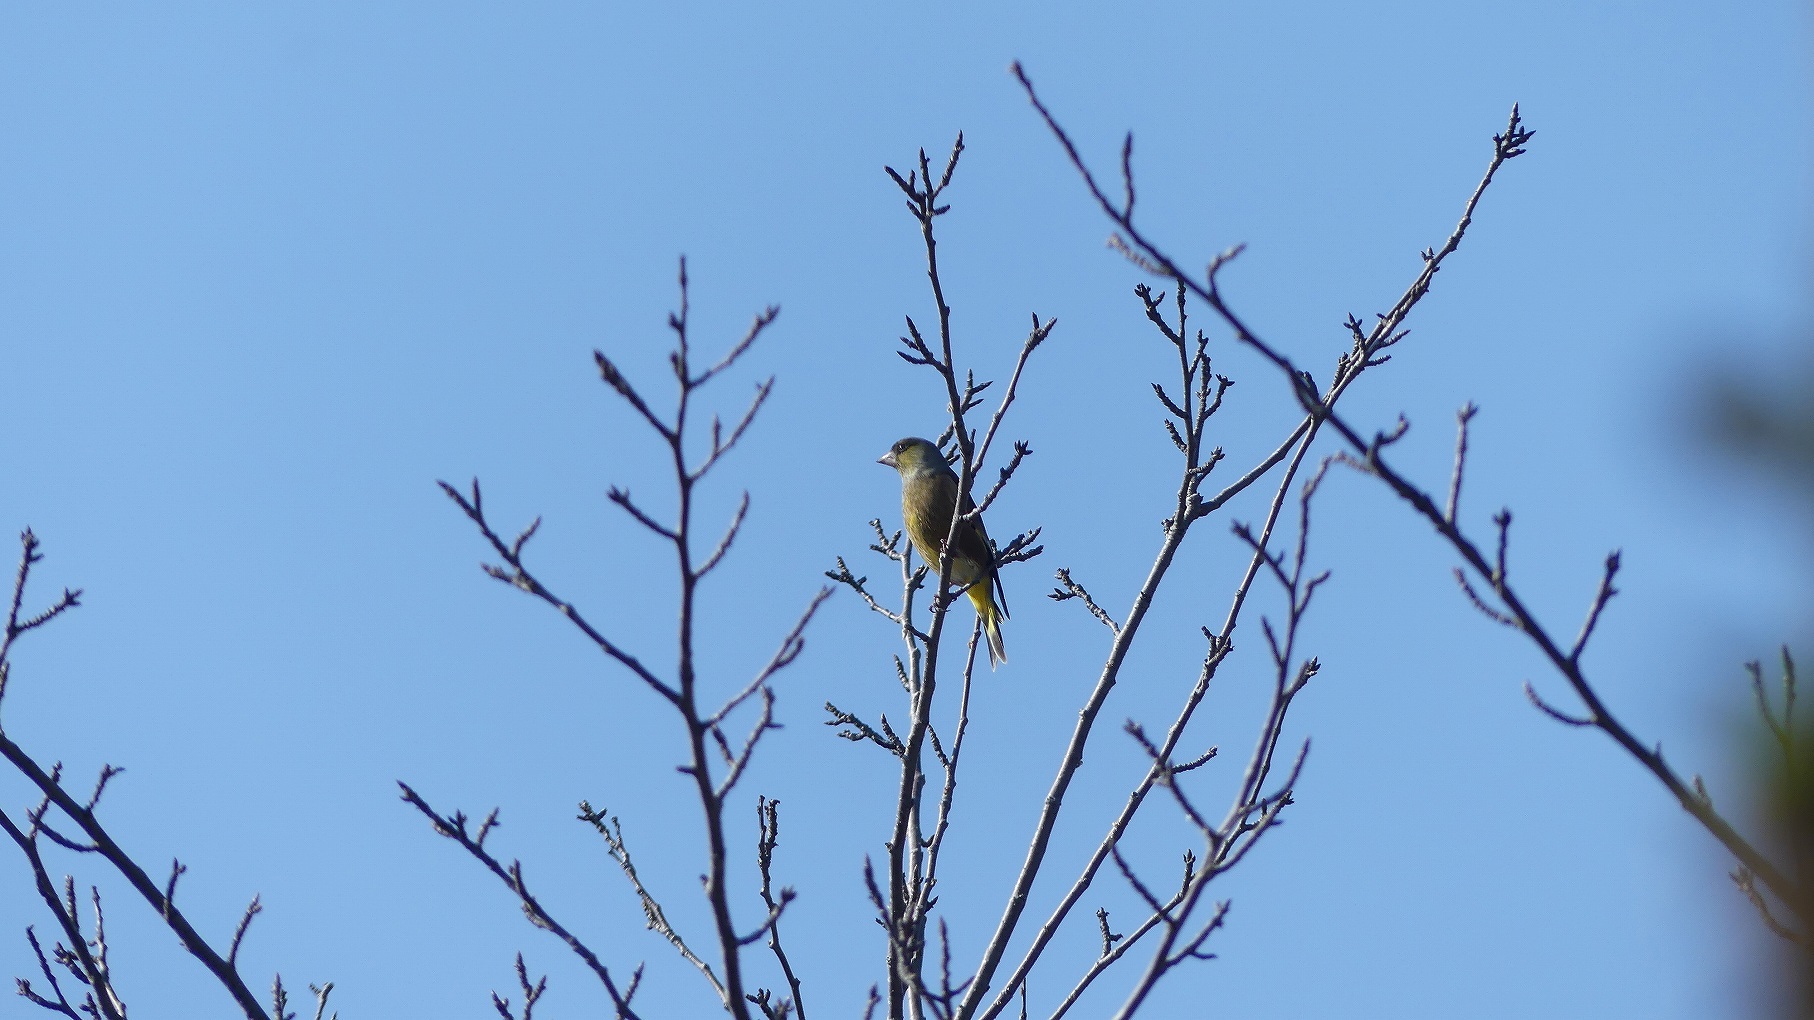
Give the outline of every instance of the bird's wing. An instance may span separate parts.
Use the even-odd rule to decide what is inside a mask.
[[[903,507],[910,533],[922,557],[935,569],[938,564],[938,553],[948,536],[956,499],[956,479],[942,474],[909,478],[903,490]]]
[[[982,520],[979,516],[958,536],[957,551],[960,555],[986,567],[986,574],[991,579],[1003,617],[1008,617],[1004,588],[1001,581],[993,549],[990,543]],[[967,493],[960,502],[964,512],[968,512],[975,506]]]

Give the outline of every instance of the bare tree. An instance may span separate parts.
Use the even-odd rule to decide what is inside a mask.
[[[1810,912],[1803,885],[1716,810],[1699,776],[1686,778],[1615,717],[1580,660],[1615,591],[1619,554],[1612,554],[1575,639],[1555,638],[1511,582],[1509,511],[1500,511],[1486,540],[1469,534],[1459,514],[1472,404],[1460,412],[1453,471],[1443,503],[1398,471],[1387,456],[1408,425],[1366,435],[1340,413],[1342,398],[1407,336],[1406,323],[1464,237],[1494,176],[1532,139],[1515,108],[1450,236],[1423,252],[1423,268],[1377,322],[1346,321],[1349,345],[1323,384],[1237,314],[1217,283],[1239,246],[1215,255],[1200,274],[1185,270],[1137,225],[1132,135],[1121,145],[1119,195],[1103,186],[1017,64],[1016,77],[1115,230],[1111,243],[1155,281],[1135,287],[1136,312],[1150,327],[1170,380],[1152,387],[1176,470],[1149,568],[1136,588],[1110,599],[1063,566],[1048,597],[1077,605],[1109,638],[1068,737],[1050,749],[1053,766],[1021,862],[1000,892],[999,915],[941,901],[941,884],[970,863],[950,850],[975,755],[970,725],[980,625],[965,638],[952,621],[954,557],[917,563],[913,543],[875,517],[870,523],[899,599],[838,558],[828,575],[901,637],[890,669],[902,692],[894,720],[825,705],[838,736],[886,755],[892,767],[882,856],[860,865],[886,954],[865,1011],[895,1020],[983,1020],[1031,1013],[1035,970],[1042,985],[1041,1013],[1058,1020],[1091,994],[1119,996],[1118,1019],[1141,1013],[1162,981],[1205,958],[1232,915],[1215,882],[1242,863],[1293,806],[1311,741],[1288,733],[1292,709],[1321,667],[1301,645],[1302,625],[1327,574],[1315,569],[1310,543],[1314,501],[1332,464],[1378,477],[1456,550],[1461,591],[1482,613],[1532,640],[1582,705],[1569,712],[1526,690],[1534,706],[1562,724],[1600,730],[1652,774],[1739,861],[1733,877],[1773,932],[1803,943]],[[745,357],[778,314],[769,307],[714,361],[697,361],[689,326],[689,280],[682,260],[669,363],[677,386],[672,411],[659,411],[605,353],[594,352],[601,381],[648,425],[672,467],[676,515],[664,521],[618,487],[607,498],[674,552],[678,587],[674,669],[651,668],[613,622],[591,617],[552,589],[524,559],[541,519],[512,535],[488,517],[479,483],[441,486],[497,557],[483,571],[559,612],[631,682],[675,712],[681,764],[700,812],[706,932],[682,932],[638,869],[622,819],[581,800],[577,818],[596,832],[645,916],[733,1018],[806,1018],[806,989],[781,936],[794,890],[775,881],[780,803],[759,794],[753,871],[729,843],[741,783],[776,721],[775,679],[802,654],[805,631],[833,588],[820,588],[752,677],[704,677],[697,653],[713,629],[698,613],[698,592],[733,549],[751,503],[745,491],[722,531],[701,535],[699,485],[737,447],[772,391],[767,379],[731,423],[700,424],[702,390]],[[161,885],[107,834],[96,811],[117,768],[105,765],[86,799],[67,792],[60,763],[45,769],[0,729],[0,753],[41,792],[36,807],[0,815],[60,933],[49,949],[27,928],[43,984],[20,979],[19,994],[56,1015],[124,1020],[128,1011],[113,979],[99,890],[91,885],[92,920],[84,924],[74,878],[55,882],[46,851],[99,855],[143,897],[249,1018],[294,1018],[280,979],[265,1006],[241,979],[237,954],[261,903],[254,897],[222,952],[200,934],[175,903],[180,861]],[[1036,313],[998,389],[970,363],[945,294],[937,232],[964,149],[961,134],[939,168],[923,149],[906,174],[888,167],[921,236],[933,315],[907,318],[898,353],[943,409],[940,443],[967,501],[949,522],[944,549],[994,505],[1034,453],[1033,441],[1006,439],[1026,368],[1058,325]],[[497,808],[480,819],[438,809],[402,782],[402,798],[504,885],[532,925],[553,934],[595,977],[618,1018],[637,1018],[643,966],[610,961],[532,890],[521,861],[494,853]],[[1182,587],[1196,605],[1216,598],[1194,671],[1169,678],[1173,705],[1156,724],[1103,725],[1135,643],[1172,640],[1147,624],[1157,599]],[[1231,457],[1218,442],[1216,420],[1233,383],[1212,358],[1212,333],[1192,319],[1205,306],[1214,327],[1279,370],[1300,413],[1284,432]],[[1265,704],[1233,734],[1246,750],[1232,766],[1199,735],[1206,696],[1252,632],[1256,584],[1276,588],[1283,613],[1260,618],[1252,673],[1265,677]],[[1245,564],[1232,587],[1207,593],[1173,568],[1196,527],[1251,489],[1266,496],[1260,518],[1229,527]],[[1099,830],[1079,826],[1073,788],[1091,748],[1125,738],[1142,756],[1111,821]],[[34,616],[22,609],[39,544],[28,530],[0,649],[0,701],[6,692],[13,642],[79,604],[71,590]],[[1191,832],[1178,874],[1161,881],[1137,863],[1152,800]],[[1759,709],[1786,765],[1798,761],[1794,663],[1784,649],[1780,708],[1767,694],[1761,665],[1749,666]],[[516,954],[512,992],[492,994],[492,1007],[504,1020],[530,1020],[548,985]],[[994,568],[1012,570],[1047,553],[1036,526],[992,550]],[[1100,946],[1081,967],[1050,951],[1060,934],[1080,931]],[[1103,904],[1112,889],[1135,913],[1117,920]],[[1082,849],[1083,864],[1059,866],[1061,846]],[[332,984],[313,989],[321,1020]],[[1340,453],[1318,455],[1326,428]],[[1210,775],[1232,791],[1218,804]],[[1029,915],[1037,891],[1052,905]]]
[[[727,429],[716,415],[710,419],[708,452],[696,459],[687,454],[698,392],[743,357],[779,313],[775,306],[765,310],[719,360],[702,369],[696,366],[689,336],[688,280],[683,259],[679,274],[680,307],[668,320],[676,341],[669,360],[679,389],[672,418],[660,416],[604,353],[594,352],[601,380],[651,427],[671,462],[678,503],[675,520],[664,524],[638,505],[627,490],[612,488],[608,498],[642,527],[673,547],[679,579],[677,667],[672,677],[658,675],[624,645],[547,587],[523,561],[524,547],[540,525],[540,518],[507,542],[487,519],[477,479],[465,493],[444,482],[440,486],[476,526],[502,562],[484,566],[486,574],[543,601],[571,621],[583,636],[628,673],[633,681],[672,707],[681,725],[686,753],[681,770],[691,778],[704,823],[705,894],[713,921],[708,943],[691,943],[668,920],[657,897],[638,876],[620,821],[582,801],[579,818],[595,828],[640,900],[648,926],[663,935],[699,973],[730,1016],[748,1020],[753,1004],[764,1017],[805,1016],[801,990],[781,941],[780,922],[794,891],[774,888],[769,871],[779,832],[779,804],[765,798],[757,801],[762,833],[758,849],[764,917],[744,928],[733,917],[731,854],[725,831],[729,800],[766,734],[775,727],[773,679],[801,653],[805,628],[832,589],[821,588],[758,672],[715,705],[705,699],[713,688],[697,674],[695,651],[704,630],[694,610],[698,588],[731,551],[750,505],[746,491],[720,537],[710,547],[699,543],[695,520],[697,486],[741,440],[772,390],[773,378],[761,383],[741,416]],[[637,1017],[633,1002],[643,971],[638,965],[627,981],[619,981],[598,954],[553,915],[530,890],[519,860],[506,865],[485,846],[499,815],[495,809],[474,829],[463,813],[441,814],[409,786],[401,783],[404,798],[429,818],[436,832],[456,842],[509,887],[532,923],[559,936],[596,976],[619,1017]],[[746,974],[745,949],[764,941],[788,986],[784,993],[753,985]],[[526,1020],[542,985],[531,984],[519,954],[517,966]],[[728,732],[733,715],[749,719],[741,737]],[[513,1017],[507,1001],[494,993],[494,1005],[503,1017]]]
[[[75,878],[66,875],[59,886],[44,854],[50,849],[98,856],[144,898],[191,956],[224,988],[249,1020],[294,1020],[281,976],[274,978],[268,1008],[247,984],[238,967],[238,954],[254,917],[264,909],[255,895],[234,929],[224,954],[202,935],[176,903],[177,884],[187,867],[173,860],[168,877],[160,887],[141,864],[111,836],[97,814],[101,797],[122,768],[104,764],[91,792],[80,799],[65,786],[60,761],[45,768],[0,726],[0,755],[41,792],[39,803],[16,816],[0,807],[0,827],[22,853],[38,893],[59,930],[48,952],[31,925],[25,931],[44,983],[39,987],[26,977],[17,979],[17,993],[38,1007],[73,1020],[126,1020],[127,1006],[114,978],[99,886],[88,887],[93,920],[84,928]],[[43,559],[38,538],[29,528],[21,534],[22,550],[0,646],[0,705],[10,682],[15,641],[79,605],[81,591],[66,589],[48,608],[27,616],[23,606],[32,568]],[[309,986],[316,999],[315,1020],[322,1020],[333,985]]]

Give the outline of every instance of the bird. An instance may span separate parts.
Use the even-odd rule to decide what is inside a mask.
[[[901,477],[903,522],[914,547],[929,566],[936,570],[940,563],[940,553],[951,530],[954,505],[967,514],[975,507],[968,493],[958,494],[959,479],[935,444],[923,438],[907,437],[895,442],[877,462],[895,468]],[[980,516],[960,525],[950,563],[950,582],[967,592],[982,624],[992,669],[1007,661],[999,622],[1007,618],[1006,601],[992,547]]]

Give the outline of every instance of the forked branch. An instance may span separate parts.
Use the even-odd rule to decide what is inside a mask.
[[[698,951],[677,933],[656,899],[637,876],[615,818],[607,821],[582,802],[580,817],[596,826],[637,894],[650,927],[662,933],[699,972],[732,1018],[750,1020],[752,1003],[772,1017],[781,1006],[746,992],[742,950],[775,929],[791,893],[775,899],[755,935],[744,933],[734,924],[729,887],[729,848],[724,817],[729,796],[754,759],[762,739],[775,728],[773,679],[801,655],[806,627],[832,590],[821,587],[756,675],[711,707],[702,697],[695,654],[698,625],[695,606],[700,585],[729,556],[751,505],[745,492],[718,539],[708,547],[696,544],[696,487],[739,444],[773,390],[773,377],[758,383],[752,399],[728,429],[713,415],[708,426],[709,447],[697,459],[689,454],[689,431],[699,390],[737,363],[776,319],[778,308],[766,308],[719,360],[700,371],[692,366],[689,283],[684,259],[679,271],[679,306],[667,320],[675,342],[668,359],[678,390],[671,419],[658,414],[637,386],[602,351],[593,354],[602,381],[654,429],[672,466],[676,508],[672,522],[659,520],[624,489],[612,487],[607,496],[644,529],[674,549],[679,580],[677,662],[672,676],[661,676],[551,590],[524,564],[523,547],[536,528],[534,524],[506,543],[487,518],[476,479],[467,495],[442,482],[443,490],[476,526],[503,563],[485,566],[485,573],[542,600],[571,621],[592,643],[675,709],[688,748],[680,771],[691,779],[706,831],[704,894],[710,911],[716,952]],[[551,928],[553,921],[522,885],[520,866],[503,867],[483,850],[484,828],[468,839],[460,815],[442,819],[405,787],[405,797],[436,822],[436,830],[461,844],[516,891],[533,923]],[[636,981],[619,990],[595,955],[569,934],[562,936],[601,979],[621,1017],[627,1016]],[[733,714],[753,707],[753,717],[740,741],[726,734]]]

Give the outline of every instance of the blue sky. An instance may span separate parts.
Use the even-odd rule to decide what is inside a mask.
[[[1538,137],[1497,183],[1391,364],[1363,380],[1348,409],[1361,422],[1413,421],[1400,460],[1436,487],[1446,475],[1454,408],[1478,401],[1467,509],[1476,529],[1503,503],[1516,510],[1513,570],[1545,618],[1571,634],[1609,548],[1624,548],[1627,574],[1587,663],[1630,726],[1738,803],[1746,706],[1740,663],[1806,633],[1807,538],[1786,493],[1729,464],[1699,436],[1696,394],[1720,370],[1774,375],[1803,362],[1808,314],[1809,24],[1800,5],[1387,3],[916,8],[396,4],[10,9],[0,15],[1,526],[35,528],[47,545],[38,592],[84,587],[84,608],[23,645],[4,711],[8,734],[79,776],[120,763],[105,817],[146,862],[185,861],[181,901],[221,939],[255,891],[267,905],[245,950],[250,974],[335,982],[343,1017],[484,1016],[517,948],[552,976],[552,1015],[603,1008],[555,941],[525,925],[503,891],[395,799],[400,778],[445,808],[504,809],[498,840],[618,967],[650,960],[649,1003],[707,1016],[705,990],[652,933],[573,805],[582,798],[615,811],[678,924],[700,919],[674,723],[549,612],[478,574],[481,542],[433,484],[479,476],[501,522],[546,521],[532,549],[545,579],[660,663],[671,639],[669,561],[602,498],[615,483],[663,505],[659,450],[596,380],[594,347],[659,394],[677,257],[690,262],[698,344],[727,344],[770,302],[782,317],[715,398],[728,413],[769,373],[780,379],[772,404],[706,499],[723,516],[751,489],[750,527],[704,604],[716,634],[707,662],[728,689],[764,658],[839,554],[863,562],[870,518],[896,519],[896,480],[872,461],[898,436],[939,430],[940,395],[891,353],[905,314],[930,315],[915,230],[881,168],[967,140],[941,248],[961,349],[984,377],[1005,373],[1031,313],[1058,318],[1010,424],[1037,452],[989,518],[998,537],[1043,524],[1048,553],[1010,573],[1009,663],[979,692],[969,826],[944,899],[959,927],[995,917],[1059,748],[1106,643],[1081,610],[1037,597],[1064,565],[1119,615],[1157,548],[1172,464],[1146,384],[1168,370],[1096,213],[1005,69],[1019,58],[1090,157],[1106,164],[1133,129],[1146,225],[1187,264],[1247,241],[1224,285],[1252,323],[1322,377],[1346,342],[1342,319],[1386,309],[1451,227],[1515,101]],[[1337,473],[1320,508],[1311,553],[1333,573],[1306,636],[1325,664],[1290,729],[1316,741],[1290,820],[1232,877],[1219,959],[1174,982],[1153,1015],[1203,1008],[1257,1016],[1695,1016],[1761,1007],[1759,938],[1716,847],[1606,740],[1545,721],[1522,700],[1526,677],[1564,701],[1532,652],[1467,609],[1447,577],[1452,558],[1373,481]],[[744,789],[783,800],[782,879],[796,885],[810,1008],[852,1016],[880,971],[858,868],[885,838],[886,763],[819,726],[821,703],[889,713],[891,632],[844,593],[826,607],[780,691],[781,730]],[[1241,553],[1222,519],[1196,534],[1108,713],[1160,725],[1194,675],[1198,625],[1220,619]],[[109,893],[118,974],[135,1011],[227,1016],[232,1011],[124,890],[85,859],[70,866]],[[1238,380],[1214,438],[1238,465],[1275,443],[1291,412],[1281,380],[1221,336],[1217,369]],[[1202,723],[1202,743],[1245,744],[1265,663],[1251,631]],[[1131,783],[1139,756],[1108,732],[1081,780],[1073,855]],[[16,861],[0,865],[0,971],[28,973],[23,922],[45,923]],[[1143,844],[1155,870],[1189,841],[1156,814]],[[1063,967],[1032,991],[1056,998]]]

